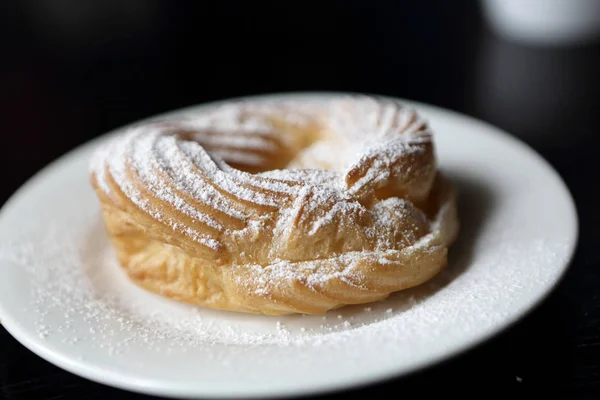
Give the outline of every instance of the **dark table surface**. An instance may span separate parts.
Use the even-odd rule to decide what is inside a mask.
[[[600,196],[596,187],[600,173],[598,127],[600,123],[600,45],[556,49],[538,48],[505,42],[488,31],[475,2],[424,1],[420,2],[381,1],[293,2],[196,1],[192,2],[116,0],[93,1],[48,0],[3,2],[0,8],[0,107],[2,118],[0,204],[36,171],[77,145],[118,126],[160,112],[202,102],[242,95],[286,91],[330,90],[364,92],[398,96],[453,109],[496,124],[533,146],[558,170],[574,196],[580,219],[580,239],[573,264],[559,287],[531,315],[492,340],[452,360],[414,375],[332,396],[363,395],[424,395],[436,393],[507,393],[521,397],[553,392],[563,398],[600,398],[600,229]],[[136,399],[149,398],[100,385],[67,373],[32,354],[0,327],[0,399]]]

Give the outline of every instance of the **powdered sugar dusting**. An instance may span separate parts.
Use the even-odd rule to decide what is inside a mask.
[[[246,132],[242,136],[235,131],[231,134],[224,134],[220,133],[216,134],[208,134],[205,132],[200,131],[193,134],[194,140],[211,147],[222,147],[227,149],[231,148],[238,149],[247,149],[269,151],[275,151],[278,149],[274,142],[256,133],[260,132],[255,130],[255,134],[251,136]]]
[[[197,242],[215,250],[219,249],[220,245],[216,240],[200,233],[191,227],[182,225],[173,218],[165,216],[158,210],[151,206],[147,198],[143,196],[139,189],[129,175],[127,167],[129,163],[134,161],[128,156],[135,146],[132,146],[140,136],[140,132],[134,132],[125,137],[123,141],[115,140],[106,151],[106,154],[112,155],[105,160],[113,178],[122,191],[138,206],[160,222],[166,223],[172,228],[183,232]],[[154,138],[152,135],[141,135],[146,137],[146,140]],[[166,195],[165,191],[157,193],[158,197],[161,194]],[[143,171],[145,168],[141,167],[135,169]],[[103,183],[102,186],[107,187],[107,183]]]
[[[131,165],[148,188],[156,197],[168,203],[185,214],[213,228],[218,229],[222,228],[220,224],[208,215],[200,212],[193,207],[172,188],[170,182],[166,182],[159,174],[161,161],[157,158],[156,146],[161,135],[157,132],[146,132],[140,135],[137,145],[133,147],[131,155]],[[160,141],[162,145],[172,147],[177,145],[173,142]]]
[[[175,137],[171,136],[161,136],[158,140],[157,153],[156,157],[158,162],[162,164],[162,170],[171,177],[172,181],[179,190],[189,193],[196,199],[206,204],[210,207],[238,219],[244,219],[248,216],[236,208],[236,203],[225,196],[206,180],[207,178],[198,173],[199,169],[190,158],[187,158],[184,152],[180,151]]]
[[[261,192],[251,189],[243,184],[233,176],[220,169],[215,159],[212,157],[197,143],[189,141],[185,141],[178,144],[180,150],[190,159],[191,159],[199,170],[206,174],[207,178],[211,180],[215,186],[226,192],[231,194],[240,199],[260,205],[275,206],[280,205],[273,198]]]
[[[381,144],[379,143],[370,147],[359,156],[357,160],[348,170],[362,164],[369,165],[367,172],[349,189],[351,193],[357,192],[368,186],[375,186],[380,182],[388,180],[396,168],[400,165],[401,159],[410,154],[420,154],[424,153],[424,149],[417,144],[423,143],[417,140],[415,142],[397,139],[392,141]]]

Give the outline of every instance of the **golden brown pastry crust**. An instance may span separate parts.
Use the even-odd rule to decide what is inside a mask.
[[[456,196],[451,184],[436,169],[434,149],[429,129],[416,113],[393,101],[361,97],[340,99],[325,104],[281,103],[237,103],[184,118],[153,122],[134,127],[99,151],[93,161],[91,180],[101,202],[104,221],[122,266],[133,281],[149,290],[174,299],[213,308],[265,314],[307,313],[318,314],[349,304],[358,304],[383,299],[393,292],[421,284],[437,274],[447,263],[447,250],[457,236]]]

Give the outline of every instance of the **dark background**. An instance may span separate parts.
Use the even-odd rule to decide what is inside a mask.
[[[557,290],[527,318],[497,338],[449,362],[408,377],[338,395],[375,395],[412,396],[474,394],[481,398],[498,392],[525,397],[551,393],[567,399],[600,398],[600,307],[599,196],[596,188],[599,176],[598,128],[600,121],[600,46],[596,44],[551,49],[520,45],[497,38],[486,25],[475,1],[448,1],[249,1],[41,0],[0,2],[0,136],[0,205],[37,170],[75,146],[116,127],[156,113],[211,100],[265,92],[327,90],[365,92],[408,98],[456,110],[496,124],[527,142],[551,162],[565,180],[577,203],[581,226],[580,241],[573,265]],[[120,399],[147,398],[93,383],[60,370],[27,351],[0,327],[0,399]]]

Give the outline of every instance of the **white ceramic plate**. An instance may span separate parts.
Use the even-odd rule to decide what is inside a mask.
[[[437,108],[413,103],[434,128],[441,168],[459,185],[462,228],[459,240],[451,252],[449,269],[430,282],[370,306],[350,307],[321,316],[266,317],[200,309],[163,299],[130,284],[116,265],[101,223],[98,203],[88,181],[88,159],[100,141],[91,142],[55,162],[22,187],[5,206],[0,215],[0,319],[8,331],[33,352],[70,372],[110,385],[144,393],[180,397],[254,397],[299,395],[352,387],[404,374],[445,359],[477,344],[516,321],[537,304],[553,288],[568,266],[577,238],[577,216],[570,194],[557,174],[540,156],[512,137],[484,123]],[[333,94],[294,94],[317,102]]]

